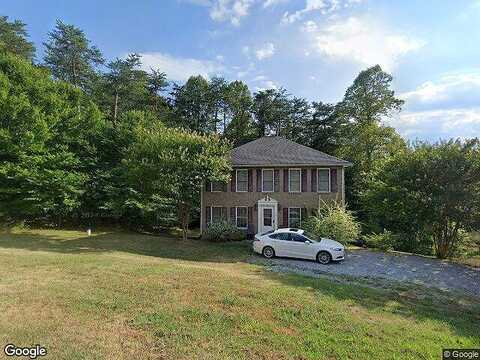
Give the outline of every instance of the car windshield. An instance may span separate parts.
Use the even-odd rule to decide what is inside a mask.
[[[313,234],[306,231],[302,234],[305,236],[310,240],[316,242],[320,242],[321,240],[322,239],[317,236],[316,236]]]

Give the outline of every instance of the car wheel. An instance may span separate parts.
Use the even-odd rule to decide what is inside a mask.
[[[263,248],[262,253],[265,258],[273,258],[275,255],[274,249],[272,247],[268,246],[267,246]]]
[[[317,254],[317,260],[319,263],[324,265],[330,263],[332,259],[331,255],[327,252],[326,251],[322,251]]]

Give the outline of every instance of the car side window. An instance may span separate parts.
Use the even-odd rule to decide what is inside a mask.
[[[289,241],[291,240],[291,237],[289,233],[279,233],[278,239],[280,240]]]
[[[294,235],[293,236],[293,241],[298,242],[305,243],[308,239],[305,237],[301,235],[296,234]]]

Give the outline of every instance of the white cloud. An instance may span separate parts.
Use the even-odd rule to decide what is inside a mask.
[[[218,21],[230,21],[232,25],[237,26],[240,24],[240,19],[248,15],[250,8],[254,1],[255,0],[216,0],[210,3],[210,16],[213,20]]]
[[[206,60],[201,60],[189,58],[176,58],[169,55],[156,52],[151,53],[141,53],[142,68],[148,72],[151,68],[159,70],[167,74],[168,79],[176,81],[186,81],[191,75],[201,75],[207,78],[212,75],[220,73],[224,71],[224,66],[214,61]]]
[[[255,54],[257,59],[259,60],[263,60],[269,58],[273,56],[275,52],[275,47],[273,43],[266,43],[264,46],[256,50]]]
[[[387,70],[392,70],[396,65],[400,57],[423,46],[425,42],[398,33],[394,33],[386,29],[381,25],[376,23],[370,19],[363,19],[351,17],[346,20],[339,19],[324,26],[314,29],[313,22],[308,25],[307,29],[303,29],[311,37],[312,47],[316,51],[333,59],[351,61],[364,65],[370,65],[379,64]]]
[[[260,85],[255,87],[255,91],[259,91],[271,89],[277,89],[279,88],[277,84],[274,81],[270,80],[262,80]]]
[[[480,137],[480,107],[474,108],[464,108],[444,110],[433,110],[401,113],[393,119],[388,120],[388,124],[395,127],[402,135],[412,139],[434,140],[453,138],[461,138],[463,139],[476,137]]]
[[[265,8],[273,6],[275,6],[281,3],[285,3],[291,0],[265,0],[263,4],[264,9]]]
[[[360,3],[364,0],[306,0],[304,8],[301,9],[292,13],[285,12],[282,19],[282,23],[286,24],[293,23],[303,18],[310,13],[315,11],[319,11],[322,15],[330,14],[343,8],[347,8]]]
[[[404,99],[410,107],[437,107],[441,105],[466,106],[480,104],[480,70],[476,70],[446,73],[442,75],[436,80],[426,81],[412,91],[401,93],[400,97]]]
[[[480,137],[480,69],[475,70],[451,72],[440,75],[437,79],[426,81],[413,90],[399,94],[399,97],[405,100],[405,111],[389,121],[391,125],[395,126],[402,134],[410,138],[433,139],[457,137],[463,138]]]

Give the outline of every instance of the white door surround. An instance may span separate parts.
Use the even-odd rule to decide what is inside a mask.
[[[278,227],[278,202],[274,199],[267,195],[265,197],[257,201],[258,213],[258,220],[257,233],[264,233],[270,230],[276,230]]]

